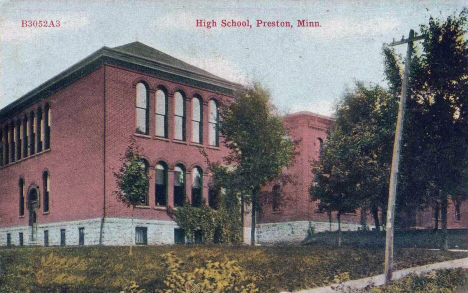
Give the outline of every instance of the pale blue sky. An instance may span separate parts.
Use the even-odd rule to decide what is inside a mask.
[[[284,113],[306,110],[330,116],[334,104],[348,86],[352,86],[355,80],[384,84],[381,50],[382,43],[408,34],[410,28],[418,29],[419,24],[427,22],[430,15],[443,17],[462,10],[465,1],[220,1],[93,1],[0,1],[0,109],[52,77],[104,46],[115,47],[137,40],[180,59],[235,82],[245,82],[253,79],[259,81],[271,90],[274,104]],[[321,22],[322,28],[219,28],[222,19],[250,20],[253,25],[256,19],[289,21],[296,27],[298,18]],[[60,28],[21,28],[21,20],[43,20],[61,20]],[[196,28],[196,19],[216,20],[219,27],[210,29]]]

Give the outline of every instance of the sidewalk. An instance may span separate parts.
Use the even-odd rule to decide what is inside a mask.
[[[393,278],[394,280],[402,278],[410,274],[414,273],[419,274],[428,272],[432,270],[442,269],[457,268],[463,268],[468,269],[468,258],[459,259],[443,262],[421,266],[401,270],[393,272]],[[376,276],[355,280],[345,282],[341,284],[343,288],[349,287],[358,289],[362,289],[366,287],[371,284],[377,286],[384,285],[385,278],[383,274]],[[335,293],[340,292],[333,289],[339,285],[335,284],[330,286],[317,288],[298,291],[293,293]],[[465,291],[455,291],[458,292],[467,292]],[[464,288],[468,285],[466,285],[460,289]],[[290,293],[288,292],[280,292],[283,293]]]

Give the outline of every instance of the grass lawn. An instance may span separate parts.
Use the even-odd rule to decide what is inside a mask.
[[[190,245],[178,246],[143,246],[133,247],[133,254],[129,256],[129,247],[34,248],[0,248],[0,292],[118,292],[132,281],[151,292],[156,288],[163,288],[167,272],[162,260],[161,255],[172,251],[183,260],[182,266],[184,271],[192,271],[203,266],[207,260],[217,261],[236,260],[248,276],[256,278],[254,282],[261,292],[278,292],[282,290],[290,291],[321,286],[335,282],[337,276],[355,279],[383,273],[384,250],[380,248],[366,248],[323,246],[297,246],[263,247]],[[467,257],[465,253],[441,252],[410,248],[397,248],[395,252],[396,269],[399,269],[457,258]]]

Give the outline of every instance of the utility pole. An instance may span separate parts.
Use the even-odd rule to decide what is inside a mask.
[[[410,69],[411,58],[413,47],[413,41],[424,39],[424,35],[416,37],[414,31],[410,30],[408,39],[401,38],[403,39],[397,42],[393,41],[389,46],[395,46],[403,44],[408,44],[405,65],[399,109],[395,134],[390,181],[386,228],[385,264],[385,283],[387,284],[392,281],[393,265],[394,228],[395,207],[399,169],[401,145],[402,141],[404,118],[405,114],[408,88],[408,80]]]

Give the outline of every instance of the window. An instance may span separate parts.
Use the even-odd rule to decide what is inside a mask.
[[[26,115],[25,115],[23,119],[23,125],[22,129],[23,135],[23,148],[22,153],[23,151],[23,157],[27,157],[28,155],[28,119]]]
[[[168,115],[167,117],[168,107],[167,96],[166,92],[159,88],[156,92],[156,127],[156,136],[167,138],[168,136]]]
[[[156,193],[155,191],[156,196],[155,201],[157,206],[166,206],[167,204],[167,195],[168,169],[167,165],[163,162],[159,162],[156,166]]]
[[[185,201],[185,170],[184,166],[180,165],[176,165],[174,169],[174,206],[183,206]]]
[[[175,126],[175,130],[174,137],[176,140],[180,140],[185,141],[185,99],[183,95],[179,92],[176,92],[174,95],[175,103],[175,107],[174,111],[175,121],[174,120]]]
[[[140,166],[146,175],[147,176],[147,180],[149,180],[149,163],[144,159],[143,158],[140,162]],[[140,205],[148,205],[149,203],[148,198],[149,190],[147,190],[146,194],[141,198],[141,202]],[[147,184],[148,186],[149,188],[149,184]]]
[[[50,111],[50,107],[47,103],[44,109],[44,149],[49,149],[50,147],[50,127],[51,123],[50,122],[51,118]]]
[[[455,215],[456,221],[461,221],[461,213],[460,209],[461,207],[461,203],[460,201],[456,201],[455,204]]]
[[[19,216],[22,217],[24,216],[25,206],[24,188],[25,185],[24,180],[22,177],[19,181]]]
[[[22,246],[24,245],[24,237],[22,232],[19,232],[19,245]]]
[[[43,132],[42,113],[42,109],[40,108],[38,108],[36,116],[37,116],[36,122],[37,146],[37,152],[41,152],[42,151],[43,143],[42,139],[44,138],[42,136]]]
[[[183,229],[177,228],[175,229],[174,230],[174,242],[177,244],[184,244],[185,242],[185,231]]]
[[[219,189],[211,189],[213,188],[209,189],[209,206],[214,209],[217,210],[219,207]]]
[[[3,132],[2,128],[0,128],[0,167],[4,165],[4,160],[3,153],[4,149],[3,142],[4,144]]]
[[[12,245],[11,240],[11,234],[9,233],[7,233],[7,246],[10,247]]]
[[[4,132],[5,138],[4,149],[5,147],[4,156],[4,163],[6,166],[9,162],[9,156],[10,158],[9,151],[9,140],[10,136],[8,128],[8,126],[6,126]]]
[[[43,211],[44,213],[49,212],[49,204],[50,186],[50,177],[48,172],[46,170],[43,174]]]
[[[14,162],[16,158],[15,155],[15,138],[16,140],[15,134],[15,130],[16,128],[14,122],[11,123],[10,134],[10,154],[11,156],[10,161],[13,162]]]
[[[36,136],[35,131],[35,116],[33,112],[31,112],[29,118],[29,126],[28,124],[29,132],[29,139],[30,155],[33,155],[35,152],[35,147],[36,143],[35,140]]]
[[[280,209],[281,194],[280,185],[274,185],[273,189],[272,190],[272,207],[273,211],[279,211]]]
[[[66,244],[66,231],[65,229],[61,229],[60,232],[60,246],[65,246]]]
[[[317,138],[319,146],[318,154],[320,155],[322,151],[323,147],[323,139],[321,138]]]
[[[16,159],[19,160],[22,158],[22,139],[21,134],[22,136],[21,127],[21,120],[18,119],[16,123],[16,139],[15,137],[16,143]]]
[[[49,235],[48,230],[44,230],[44,246],[47,246],[45,247],[49,246]]]
[[[147,245],[147,227],[136,227],[135,230],[135,243],[138,245]]]
[[[203,179],[203,172],[200,167],[196,167],[192,169],[192,206],[197,207],[201,207],[202,205],[202,199]]]
[[[193,97],[192,100],[192,142],[201,144],[203,140],[203,125],[202,120],[203,114],[202,101],[201,97]]]
[[[79,244],[80,246],[84,246],[84,239],[85,235],[84,232],[84,227],[80,227],[79,230]]]
[[[137,83],[136,90],[136,132],[142,134],[149,134],[149,107],[148,90],[145,84],[141,83]]]
[[[209,145],[214,146],[219,146],[219,111],[217,103],[215,100],[210,100],[209,105]]]

